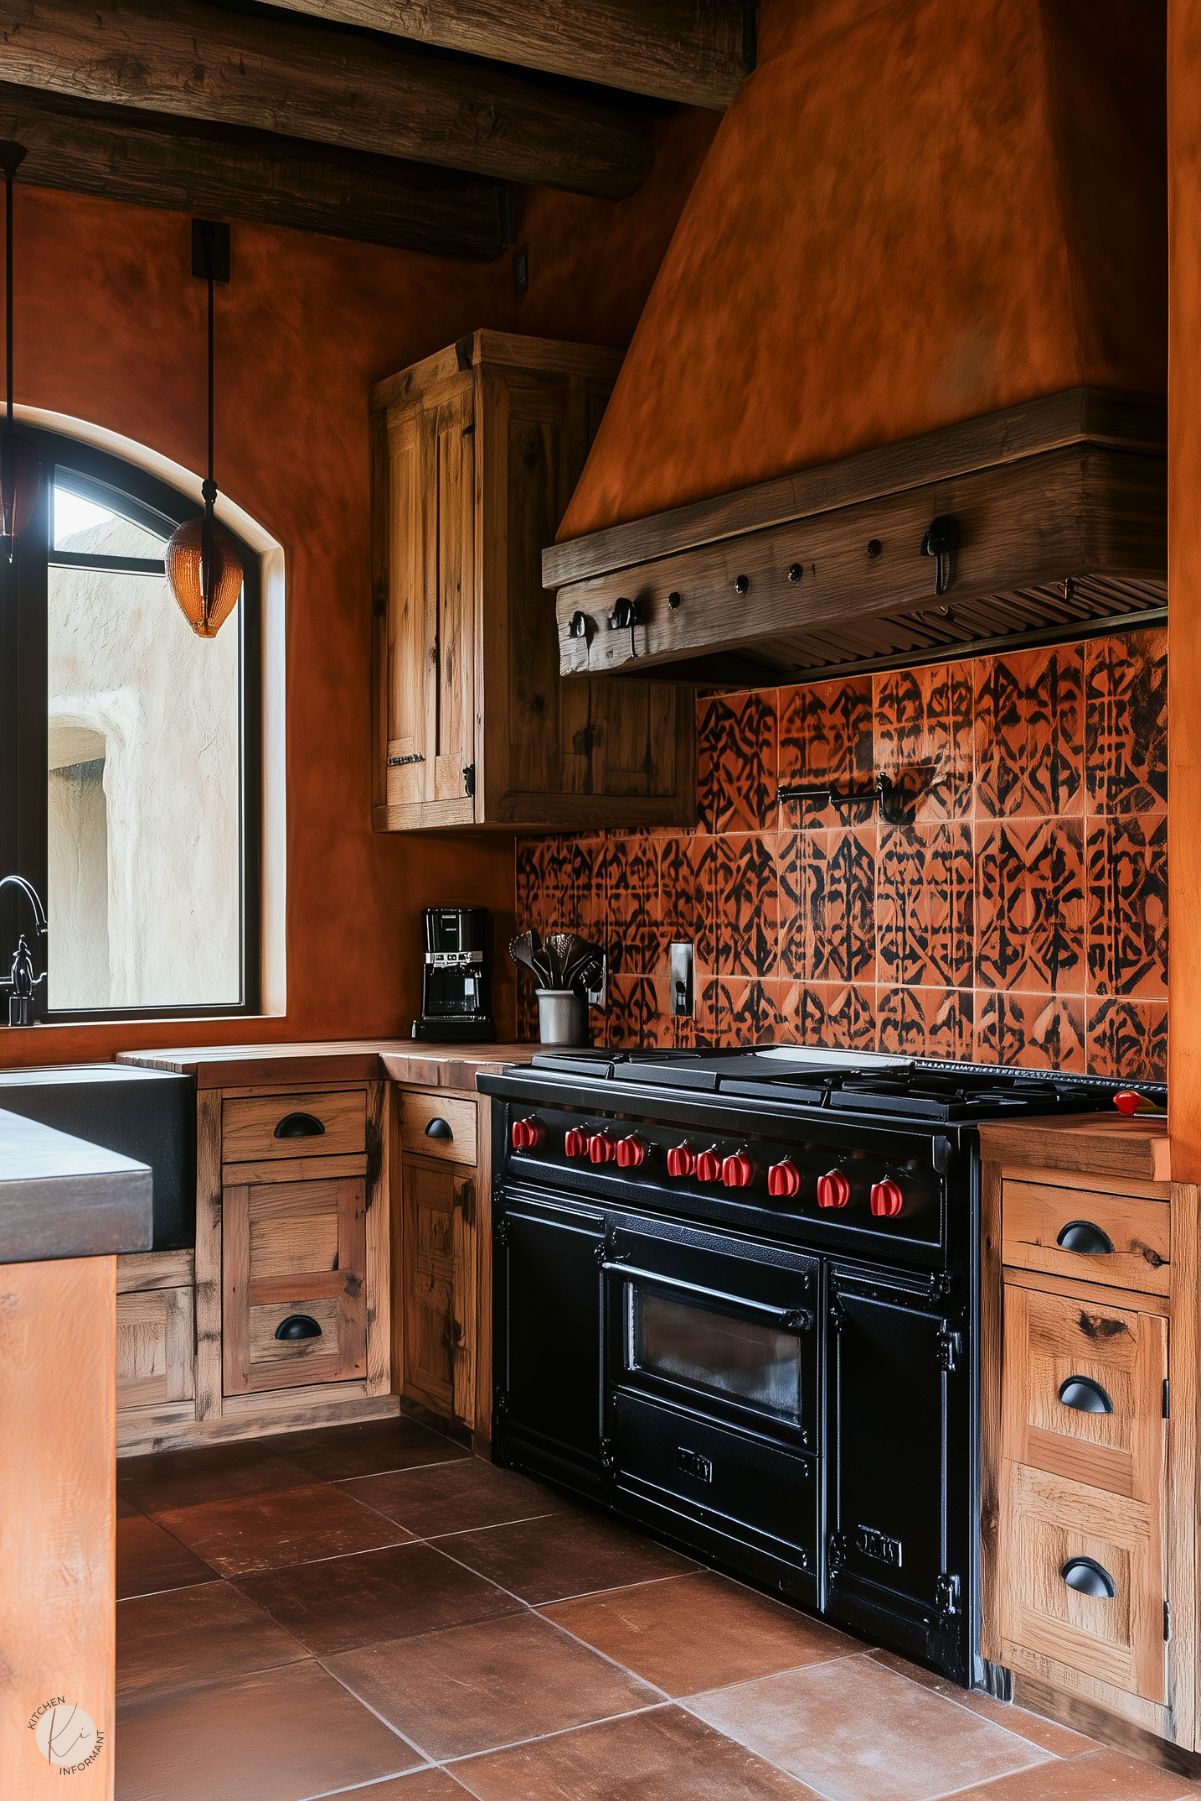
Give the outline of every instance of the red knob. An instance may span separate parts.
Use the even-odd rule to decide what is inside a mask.
[[[620,1167],[627,1168],[639,1168],[646,1162],[649,1154],[649,1145],[634,1133],[618,1141],[616,1148],[616,1160]]]
[[[616,1146],[610,1134],[602,1131],[592,1135],[588,1142],[588,1155],[591,1162],[598,1165],[612,1161],[616,1155]]]
[[[801,1177],[798,1168],[791,1160],[787,1158],[771,1166],[768,1172],[767,1183],[769,1195],[778,1198],[793,1198],[799,1193],[801,1186]]]
[[[829,1172],[818,1179],[816,1187],[818,1206],[824,1208],[842,1208],[848,1205],[851,1194],[850,1182],[843,1172],[837,1170]]]
[[[574,1127],[567,1130],[564,1137],[564,1153],[567,1158],[577,1159],[586,1156],[588,1149],[588,1138],[581,1128]]]
[[[708,1183],[717,1182],[722,1176],[722,1161],[716,1150],[710,1149],[698,1154],[695,1171],[698,1180]]]
[[[675,1178],[688,1177],[696,1171],[697,1158],[688,1142],[684,1142],[669,1149],[666,1158],[666,1166],[669,1176]]]
[[[530,1116],[514,1122],[511,1131],[511,1140],[514,1148],[520,1150],[532,1149],[540,1145],[545,1136],[545,1129],[541,1121],[536,1116]]]
[[[904,1197],[901,1187],[892,1179],[886,1179],[872,1185],[870,1196],[870,1207],[873,1215],[879,1217],[895,1217],[903,1211]]]
[[[723,1184],[730,1188],[744,1188],[749,1186],[753,1180],[754,1170],[753,1162],[746,1152],[739,1152],[726,1157],[723,1162],[721,1173]]]

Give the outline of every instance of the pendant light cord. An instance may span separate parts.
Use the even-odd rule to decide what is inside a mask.
[[[202,599],[206,628],[211,615],[213,578],[212,527],[217,490],[214,477],[215,460],[215,285],[212,267],[212,248],[210,244],[207,286],[207,474],[202,490],[205,504],[202,531],[202,557],[201,561]]]

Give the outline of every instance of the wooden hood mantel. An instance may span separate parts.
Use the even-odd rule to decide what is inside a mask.
[[[1082,387],[558,544],[543,553],[543,585],[555,589],[562,674],[642,674],[738,685],[810,679],[857,667],[883,667],[1007,644],[1069,637],[1108,621],[1143,622],[1166,606],[1166,469],[1163,403]]]

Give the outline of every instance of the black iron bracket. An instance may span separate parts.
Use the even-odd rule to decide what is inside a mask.
[[[907,823],[909,816],[903,798],[903,791],[885,773],[878,773],[872,787],[856,790],[838,790],[829,784],[787,784],[779,786],[776,799],[779,803],[809,801],[831,806],[841,810],[859,806],[878,807],[880,816],[887,824],[900,825]]]

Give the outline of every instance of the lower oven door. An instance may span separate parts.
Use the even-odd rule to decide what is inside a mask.
[[[604,1263],[606,1433],[602,1451],[619,1508],[808,1602],[817,1600],[819,1331],[820,1267],[815,1258],[669,1222],[617,1221],[607,1219]]]

